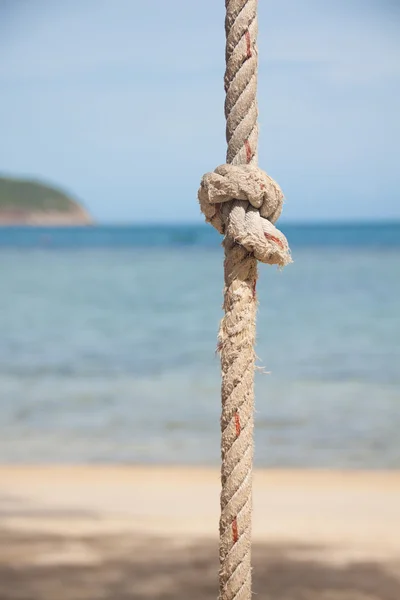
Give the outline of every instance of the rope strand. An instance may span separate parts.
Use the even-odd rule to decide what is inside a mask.
[[[283,194],[276,182],[257,166],[258,144],[257,71],[258,67],[257,38],[257,0],[226,0],[226,39],[225,106],[227,149],[227,163],[203,176],[198,195],[201,208],[208,222],[224,235],[224,315],[220,325],[218,347],[220,353],[222,374],[221,451],[222,458],[221,477],[222,486],[221,490],[219,600],[251,600],[251,537],[254,401],[255,341],[257,300],[256,295],[257,261],[284,266],[291,261],[289,246],[285,237],[274,225],[282,210]]]
[[[256,312],[257,304],[255,291],[258,274],[257,259],[227,236],[224,241],[225,260],[224,267],[224,307],[225,315],[220,325],[219,340],[222,374],[221,399],[222,403],[221,426],[221,473],[220,562],[219,584],[221,600],[251,600],[252,469],[253,465],[254,387]],[[227,164],[257,164],[258,137],[257,80],[258,55],[256,46],[257,32],[257,0],[226,0],[226,42],[225,105],[227,149]]]

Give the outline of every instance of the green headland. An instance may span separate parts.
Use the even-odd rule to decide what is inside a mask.
[[[79,203],[64,192],[50,185],[38,181],[5,177],[0,177],[0,225],[33,225],[37,226],[44,225],[48,226],[57,225],[63,226],[74,225],[88,225],[93,223],[92,219],[89,214]]]

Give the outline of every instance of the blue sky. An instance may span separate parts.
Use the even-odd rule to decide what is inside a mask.
[[[56,3],[49,0],[0,0],[0,172],[42,178],[73,192],[99,221],[126,222],[201,222],[196,196],[201,175],[225,161],[223,101],[224,43],[224,0],[181,1],[83,0]],[[400,3],[396,0],[260,0],[259,49],[260,166],[277,179],[286,194],[285,220],[400,219]]]

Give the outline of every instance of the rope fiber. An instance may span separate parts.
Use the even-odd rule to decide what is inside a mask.
[[[219,582],[220,588],[219,600],[251,600],[251,536],[254,400],[255,341],[257,300],[256,295],[257,261],[284,266],[291,261],[289,247],[285,237],[274,225],[282,210],[283,194],[276,182],[257,166],[258,140],[257,74],[258,70],[257,33],[257,0],[226,0],[226,41],[225,104],[227,151],[226,164],[203,176],[198,195],[201,209],[206,219],[224,236],[224,316],[220,325],[218,347],[221,359],[222,379],[221,449],[222,461],[221,471],[220,562]]]

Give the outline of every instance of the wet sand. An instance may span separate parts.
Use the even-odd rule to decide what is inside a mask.
[[[0,470],[0,600],[74,600],[181,599],[208,600],[217,596],[217,547],[219,476],[217,469],[138,467],[28,467],[2,466]],[[256,471],[254,485],[254,590],[258,597],[272,600],[400,600],[400,472]]]

